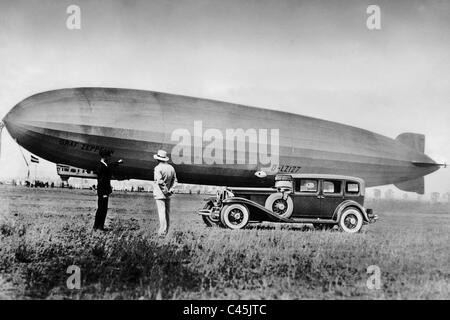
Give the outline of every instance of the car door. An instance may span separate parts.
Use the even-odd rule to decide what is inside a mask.
[[[293,199],[294,205],[294,211],[292,217],[307,218],[315,217],[320,213],[321,209],[320,205],[321,201],[321,196],[319,195],[320,185],[320,179],[308,179],[302,178],[295,180],[294,193],[291,195]]]
[[[320,216],[318,217],[325,218],[331,218],[337,206],[344,200],[343,185],[343,181],[334,179],[324,179],[322,182],[322,188],[321,196],[322,194],[321,205]]]

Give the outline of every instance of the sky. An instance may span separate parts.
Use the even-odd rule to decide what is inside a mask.
[[[226,0],[97,1],[1,0],[0,5],[0,119],[16,104],[32,94],[53,89],[82,86],[118,87],[158,91],[212,99],[291,112],[356,126],[393,138],[404,131],[426,134],[426,153],[439,162],[450,161],[449,128],[450,106],[450,1],[375,1],[310,1]],[[3,129],[0,178],[25,177],[26,168],[18,146]],[[442,169],[426,177],[426,192],[450,192],[450,169]],[[81,8],[81,30],[71,30],[66,27],[67,7],[74,4]],[[381,30],[369,30],[366,25],[369,14],[365,11],[370,4],[379,5],[381,12]],[[56,177],[55,165],[42,160],[38,168],[38,175]]]

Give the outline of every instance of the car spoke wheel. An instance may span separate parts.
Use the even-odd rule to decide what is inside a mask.
[[[361,213],[358,209],[354,208],[346,208],[342,213],[339,220],[339,226],[341,230],[346,232],[349,233],[355,233],[360,231],[362,227],[363,223],[363,217]]]
[[[280,215],[284,215],[288,208],[287,200],[283,199],[278,199],[276,200],[275,200],[272,206],[272,211]]]
[[[246,206],[239,204],[231,204],[233,205],[228,205],[223,208],[220,215],[222,224],[228,228],[233,229],[240,229],[244,228],[247,224],[249,220],[249,212]]]
[[[266,209],[270,210],[281,217],[285,218],[289,218],[292,215],[293,211],[293,203],[292,198],[288,195],[285,200],[282,193],[276,193],[271,195],[266,199],[265,206]]]

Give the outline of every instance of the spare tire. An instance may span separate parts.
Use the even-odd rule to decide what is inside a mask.
[[[265,204],[265,208],[273,212],[283,218],[290,218],[293,212],[294,207],[292,198],[288,195],[286,199],[283,198],[283,194],[281,193],[276,193],[272,194],[266,199]]]

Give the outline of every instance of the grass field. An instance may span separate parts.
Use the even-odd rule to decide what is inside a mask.
[[[96,196],[93,191],[58,189],[29,189],[20,187],[0,186],[0,298],[31,299],[297,299],[450,299],[450,205],[394,201],[368,202],[365,206],[373,208],[381,218],[375,225],[365,226],[360,234],[350,235],[335,231],[314,231],[307,225],[294,226],[271,224],[254,225],[244,230],[236,231],[204,227],[200,217],[191,213],[202,204],[203,195],[176,195],[172,202],[171,231],[166,239],[159,239],[155,235],[158,224],[154,201],[149,193],[116,193],[111,198],[107,224],[113,231],[101,233],[91,231],[96,205]],[[66,285],[67,269],[72,264],[81,269],[81,289],[69,290]],[[375,264],[381,269],[381,288],[373,291],[367,288],[367,268]]]

